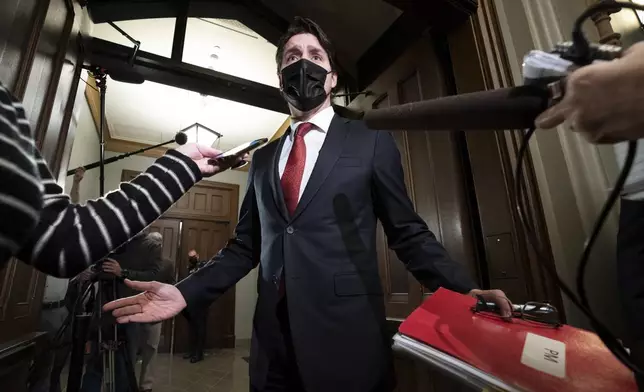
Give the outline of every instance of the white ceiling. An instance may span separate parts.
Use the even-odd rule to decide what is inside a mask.
[[[222,134],[220,144],[214,144],[224,150],[260,137],[269,137],[282,125],[287,115],[215,97],[205,97],[193,92],[147,81],[142,86],[110,81],[106,93],[106,115],[112,138],[154,144],[171,139],[177,131],[198,122]],[[278,83],[274,58],[276,47],[238,22],[213,19],[203,20],[191,17],[188,21],[184,52],[184,62],[194,64],[253,81],[277,87]],[[120,22],[116,24],[141,43],[141,50],[164,56],[170,57],[174,27],[174,18]],[[125,45],[131,46],[128,40],[107,24],[93,25],[92,36]]]

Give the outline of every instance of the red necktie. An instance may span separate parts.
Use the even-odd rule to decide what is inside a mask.
[[[304,137],[314,126],[310,123],[303,123],[298,126],[293,143],[281,180],[281,185],[283,189],[284,199],[287,208],[291,216],[294,214],[299,200],[299,196],[306,159],[306,146],[304,141]]]
[[[284,171],[281,178],[281,185],[283,189],[284,201],[291,217],[294,213],[298,203],[300,190],[306,159],[306,146],[304,140],[304,136],[311,130],[313,125],[310,123],[302,123],[297,128],[292,148],[289,155]],[[279,297],[281,298],[285,295],[284,269],[282,268],[278,290]]]

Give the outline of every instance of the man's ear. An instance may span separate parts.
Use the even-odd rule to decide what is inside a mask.
[[[336,88],[338,79],[338,75],[337,72],[333,71],[332,70],[331,77],[331,88],[332,90]]]
[[[278,71],[277,74],[279,82],[279,89],[282,90],[282,77],[281,72]]]

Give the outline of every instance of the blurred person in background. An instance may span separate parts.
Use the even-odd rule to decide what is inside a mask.
[[[183,313],[187,320],[189,325],[189,351],[182,358],[189,359],[191,363],[195,363],[204,359],[204,349],[206,338],[209,307],[194,307],[196,308],[186,309]],[[189,258],[188,271],[189,275],[194,273],[204,266],[206,262],[201,260],[199,254],[193,249],[188,254]]]

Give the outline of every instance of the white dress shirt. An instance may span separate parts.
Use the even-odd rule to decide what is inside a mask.
[[[306,148],[306,158],[299,195],[301,197],[310,178],[335,113],[332,107],[328,107],[318,113],[306,122],[313,124],[312,129],[304,136],[304,140]],[[295,133],[298,127],[303,122],[291,120],[291,129],[285,138],[280,155],[278,168],[279,170],[280,180],[283,174],[293,145]]]
[[[643,143],[638,142],[638,147],[631,171],[625,183],[622,193],[622,198],[633,200],[644,200],[644,158]],[[627,155],[628,143],[622,143],[614,144],[614,149],[620,170],[623,168],[623,165]]]

